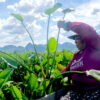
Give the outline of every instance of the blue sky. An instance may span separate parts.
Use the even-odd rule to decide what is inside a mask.
[[[11,16],[11,13],[17,13],[22,15],[23,16],[25,25],[26,25],[30,32],[33,38],[34,38],[35,44],[45,44],[46,42],[46,34],[47,22],[48,16],[44,13],[46,9],[53,7],[54,4],[59,2],[60,3],[62,4],[62,7],[52,14],[50,24],[49,38],[52,37],[57,37],[58,29],[56,23],[57,25],[57,21],[62,19],[63,15],[63,14],[61,11],[66,8],[74,8],[75,10],[75,12],[70,13],[65,16],[65,20],[68,21],[80,21],[89,24],[95,28],[98,33],[100,33],[100,28],[99,30],[100,24],[100,10],[99,3],[100,5],[100,0],[0,0],[0,47],[2,47],[6,45],[10,45],[23,46],[27,45],[30,41],[31,43],[29,36],[21,25],[20,22]],[[60,34],[59,43],[69,42],[73,43],[75,42],[67,38],[69,36],[75,33],[71,32],[67,32],[62,29]]]

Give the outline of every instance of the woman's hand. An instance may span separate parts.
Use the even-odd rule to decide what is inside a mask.
[[[65,21],[58,21],[57,25],[59,29],[60,28],[64,28],[64,25]]]
[[[69,21],[68,22],[62,21],[58,21],[57,25],[59,27],[57,28],[62,28],[66,31],[70,31],[72,27],[72,23]]]

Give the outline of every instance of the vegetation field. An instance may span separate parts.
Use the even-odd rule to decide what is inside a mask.
[[[36,53],[30,52],[19,53],[13,52],[15,53],[3,52],[3,50],[0,54],[0,99],[5,100],[13,100],[13,99],[20,100],[32,100],[38,98],[39,98],[52,92],[61,88],[66,85],[67,85],[64,81],[62,77],[63,76],[59,76],[60,74],[60,70],[64,69],[67,66],[71,59],[73,55],[73,53],[69,51],[65,50],[61,50],[63,51],[58,51],[56,52],[55,61],[53,65],[52,66],[53,61],[53,57],[54,55],[52,52],[49,57],[49,62],[47,59],[47,53],[41,52],[42,53],[38,53],[39,58],[38,60],[35,54]],[[52,74],[55,79],[60,78],[62,79],[54,82],[51,81],[53,80],[52,76]],[[60,77],[55,77],[58,76]],[[59,86],[60,84],[60,88]]]

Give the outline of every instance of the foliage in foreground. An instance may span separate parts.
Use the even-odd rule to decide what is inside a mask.
[[[1,54],[0,52],[0,92],[1,96],[0,98],[7,99],[12,99],[11,97],[13,97],[13,99],[21,100],[23,100],[34,99],[39,98],[54,91],[59,89],[59,85],[63,86],[64,82],[63,79],[58,85],[58,82],[55,82],[55,84],[51,84],[50,72],[50,67],[52,67],[53,57],[51,57],[55,54],[51,53],[50,55],[49,66],[48,68],[47,57],[47,53],[38,53],[39,58],[41,62],[39,62],[36,56],[33,52],[17,53],[16,52],[12,54],[13,53],[9,53],[5,52],[5,53],[9,54],[7,55],[3,53]],[[56,52],[55,61],[55,67],[52,68],[52,73],[51,73],[54,77],[55,79],[62,78],[62,76],[58,77],[57,76],[61,75],[61,73],[59,71],[65,68],[66,66],[70,61],[73,55],[73,53],[69,51],[65,50],[61,51]],[[48,90],[47,89],[47,88],[50,83],[50,86]],[[40,66],[41,64],[42,68]]]

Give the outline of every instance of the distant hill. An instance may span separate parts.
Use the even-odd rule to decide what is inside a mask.
[[[15,52],[13,51],[20,52],[24,52],[25,50],[28,51],[33,51],[34,49],[33,50],[33,45],[30,43],[29,43],[24,47],[20,46],[8,45],[0,48],[0,50],[6,50],[4,51]],[[60,50],[65,49],[73,51],[77,51],[77,49],[75,45],[71,43],[67,42],[66,43],[60,44],[58,44],[58,46],[57,50]],[[36,45],[36,48],[38,52],[42,52],[45,51],[46,45],[38,44],[40,45]]]
[[[25,48],[21,46],[15,47],[17,46],[12,45],[9,45],[5,46],[1,48],[0,49],[1,50],[3,50],[11,52],[17,51],[18,52],[24,52],[25,50]]]

